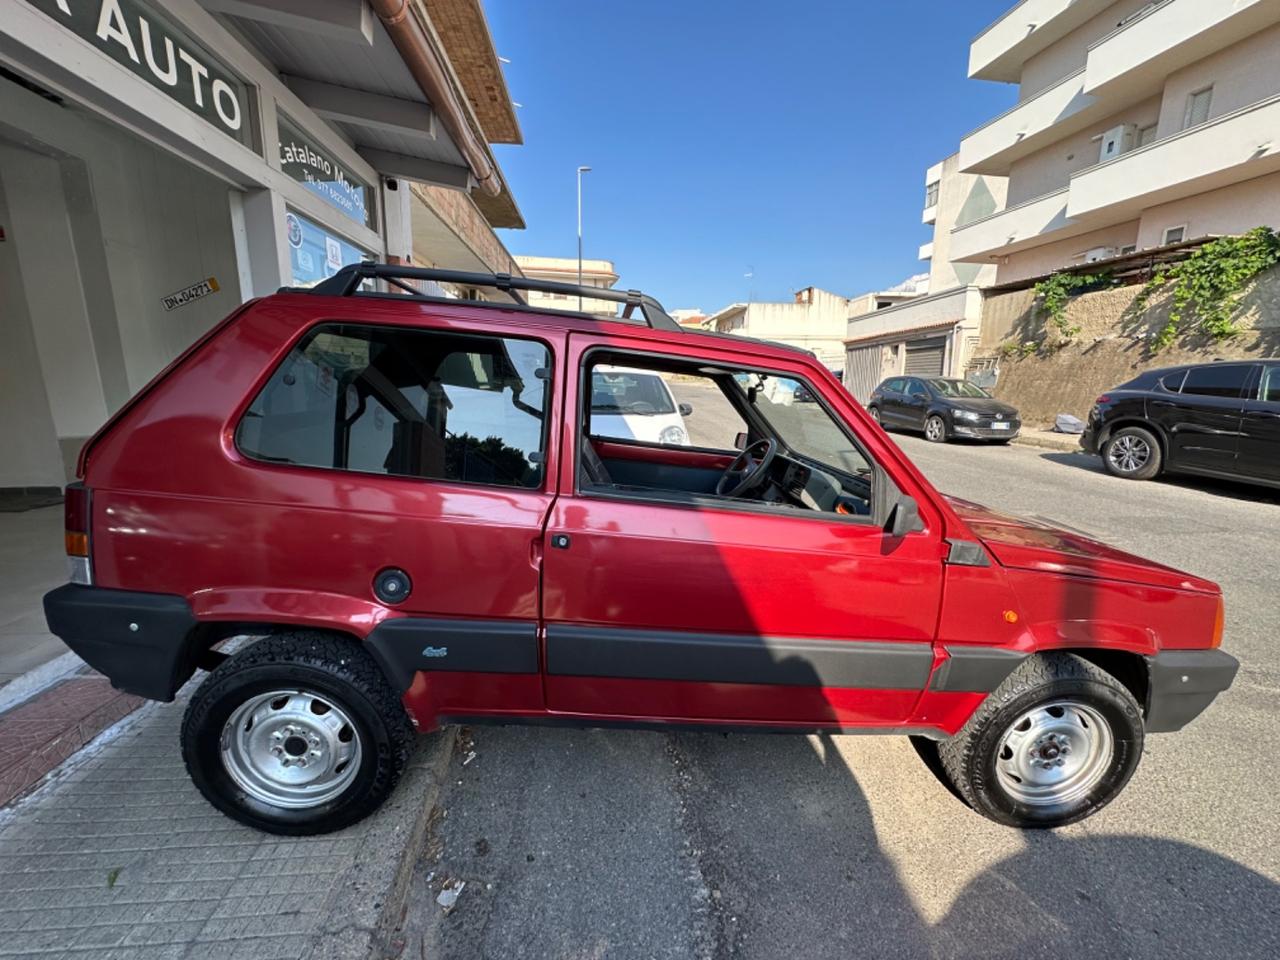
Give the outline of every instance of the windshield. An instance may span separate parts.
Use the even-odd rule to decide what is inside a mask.
[[[670,414],[676,411],[669,391],[659,376],[655,374],[621,369],[596,368],[592,374],[591,410],[593,414],[652,415]]]
[[[813,402],[816,398],[811,388],[791,378],[739,373],[734,379],[752,395],[756,407],[776,430],[781,440],[796,453],[816,462],[854,476],[865,476],[871,472],[871,466],[846,433],[832,418],[820,404]]]
[[[951,397],[974,398],[990,398],[989,394],[979,387],[967,381],[948,379],[932,379],[928,383],[943,396]]]

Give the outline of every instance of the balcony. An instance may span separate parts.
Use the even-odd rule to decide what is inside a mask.
[[[986,263],[995,254],[1004,255],[1072,235],[1074,225],[1067,215],[1069,188],[1064,188],[966,225],[953,231],[950,257],[952,261]]]
[[[933,242],[928,242],[928,243],[921,245],[919,249],[919,260],[923,261],[927,261],[932,259],[934,251],[934,246]]]
[[[1100,99],[1122,93],[1131,99],[1158,91],[1170,74],[1246,38],[1259,30],[1275,24],[1280,16],[1280,0],[1233,0],[1229,2],[1206,2],[1202,0],[1165,0],[1092,46],[1087,57],[1085,93]]]
[[[1075,133],[1104,116],[1109,108],[1084,92],[1086,71],[1081,69],[1061,82],[1024,101],[971,133],[961,141],[958,165],[963,173],[1007,176],[1014,161]]]
[[[1116,222],[1149,207],[1178,200],[1280,171],[1280,95],[1257,103],[1077,174],[1071,180],[1066,216],[1073,220],[1105,214],[1106,222]]]
[[[973,78],[1015,83],[1020,82],[1023,64],[1030,58],[1079,27],[1111,5],[1115,0],[1023,0],[971,42],[969,76]]]

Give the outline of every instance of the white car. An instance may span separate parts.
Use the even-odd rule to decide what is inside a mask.
[[[684,417],[692,413],[691,405],[677,403],[666,381],[654,372],[629,368],[601,365],[594,368],[592,375],[591,410],[591,432],[594,436],[669,445],[690,445]]]

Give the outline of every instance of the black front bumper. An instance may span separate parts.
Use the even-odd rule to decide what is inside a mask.
[[[1169,650],[1149,658],[1149,690],[1146,719],[1146,732],[1160,733],[1179,730],[1205,710],[1216,697],[1231,686],[1239,667],[1238,660],[1219,650]]]
[[[154,700],[172,701],[178,688],[193,674],[196,665],[193,656],[199,651],[192,634],[198,623],[187,601],[181,596],[124,591],[69,583],[46,594],[43,601],[49,629],[88,664],[107,677],[115,688]]]

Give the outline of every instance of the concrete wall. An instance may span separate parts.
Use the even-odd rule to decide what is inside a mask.
[[[1169,76],[1165,85],[1158,137],[1165,138],[1183,129],[1187,100],[1191,94],[1212,85],[1214,89],[1210,113],[1210,120],[1280,93],[1280,25],[1276,25]]]
[[[1161,99],[1157,96],[1127,108],[1077,133],[1016,161],[1011,165],[1008,190],[1008,206],[1014,206],[1066,187],[1072,175],[1100,163],[1101,142],[1095,140],[1105,132],[1123,124],[1134,124],[1140,128],[1160,121]]]
[[[0,452],[0,487],[61,486],[64,482],[64,473],[38,354],[28,314],[16,244],[7,240],[0,244]],[[0,224],[12,225],[12,220],[3,185],[0,181]]]
[[[1280,356],[1280,267],[1261,276],[1242,300],[1237,317],[1243,333],[1224,341],[1214,341],[1202,335],[1188,335],[1167,350],[1152,351],[1152,338],[1166,323],[1170,307],[1170,294],[1153,297],[1144,311],[1133,309],[1141,285],[1089,293],[1071,300],[1066,319],[1082,329],[1076,339],[1057,349],[1042,347],[1027,357],[1020,349],[1024,344],[1041,345],[1051,338],[1036,307],[1032,290],[989,296],[984,306],[982,351],[990,355],[1003,342],[1019,349],[1001,360],[994,394],[1018,407],[1029,424],[1048,425],[1058,413],[1070,413],[1084,419],[1098,395],[1132,378],[1142,370],[1188,362]]]
[[[1085,66],[1088,47],[1112,33],[1126,17],[1148,5],[1151,0],[1122,0],[1109,7],[1103,12],[1027,61],[1023,68],[1020,90],[1020,99],[1025,100],[1060,81]]]

